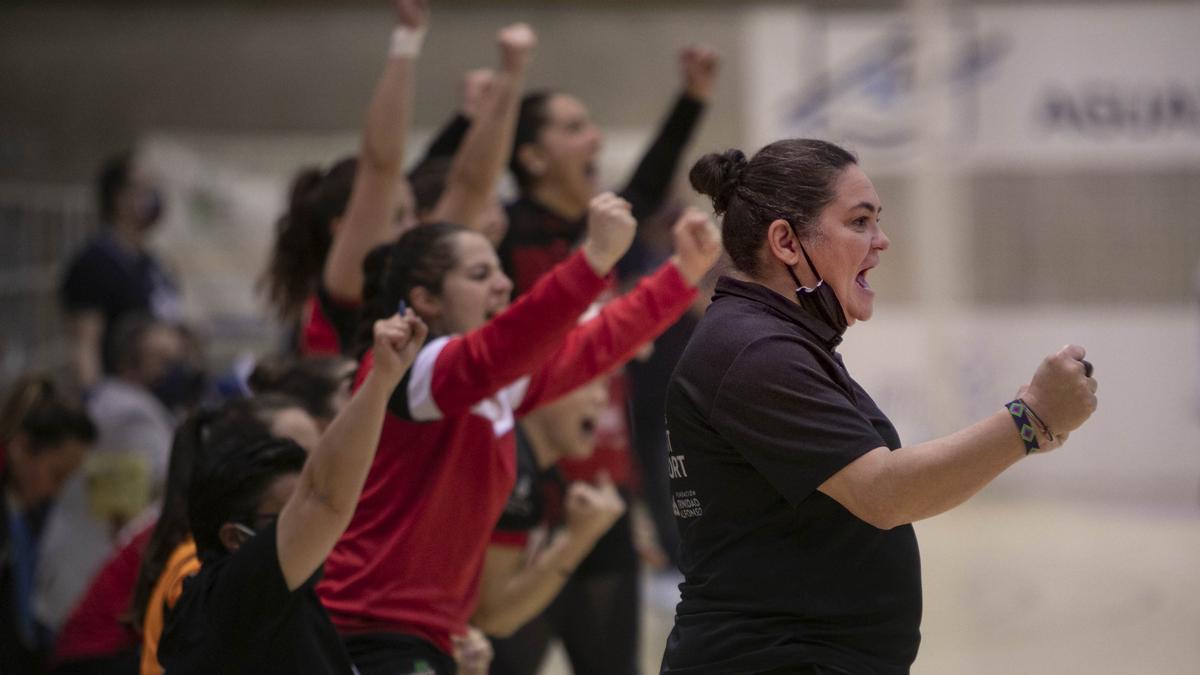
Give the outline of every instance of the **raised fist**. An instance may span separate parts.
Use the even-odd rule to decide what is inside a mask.
[[[714,86],[719,65],[719,58],[716,52],[710,47],[703,45],[689,45],[680,51],[679,57],[683,82],[686,93],[691,97],[703,101],[707,101],[711,95]]]
[[[719,259],[722,249],[720,232],[711,218],[697,208],[687,208],[673,226],[673,234],[675,249],[673,260],[682,275],[693,285],[697,284]]]
[[[625,253],[632,243],[638,225],[632,215],[630,203],[611,192],[605,192],[593,198],[589,204],[587,220],[587,239],[583,246],[583,251],[594,271],[601,276],[606,275]]]
[[[536,34],[528,24],[522,23],[515,23],[500,30],[497,37],[500,48],[502,68],[509,72],[519,72],[524,70],[531,62],[537,42]]]
[[[392,0],[398,23],[412,29],[419,29],[427,26],[430,14],[427,0]]]
[[[487,68],[478,68],[467,71],[463,78],[462,101],[462,112],[466,117],[473,118],[478,114],[493,85],[495,78],[495,71]]]
[[[1037,369],[1031,382],[1019,394],[1042,420],[1058,440],[1082,425],[1096,409],[1098,382],[1085,373],[1084,359],[1086,352],[1083,347],[1076,345],[1066,345],[1056,353],[1046,357]]]
[[[386,378],[391,385],[398,384],[415,359],[427,336],[427,328],[423,321],[408,309],[403,316],[394,315],[390,318],[376,321],[373,327],[374,341],[373,355],[374,361],[372,371]]]
[[[565,515],[566,527],[573,533],[591,540],[598,540],[625,512],[625,503],[607,473],[601,472],[597,477],[597,484],[593,486],[583,482],[574,482],[568,489],[565,501]]]

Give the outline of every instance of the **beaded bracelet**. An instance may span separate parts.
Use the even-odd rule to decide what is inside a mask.
[[[1053,446],[1046,449],[1052,449],[1057,446],[1055,437],[1048,426],[1044,421],[1030,405],[1022,399],[1017,399],[1022,403],[1034,422],[1037,424],[1046,440],[1048,445]]]
[[[1028,416],[1028,409],[1025,403],[1020,399],[1015,399],[1005,406],[1012,417],[1025,447],[1027,455],[1036,452],[1039,448],[1036,431]]]

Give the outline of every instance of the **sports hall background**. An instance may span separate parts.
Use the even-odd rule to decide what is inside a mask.
[[[689,156],[734,146],[750,150],[778,136],[811,135],[842,141],[858,152],[884,200],[884,227],[893,241],[872,281],[879,294],[876,319],[852,329],[842,350],[851,369],[912,443],[953,429],[1009,400],[1040,357],[1069,341],[1086,345],[1101,384],[1099,412],[1060,452],[1020,463],[965,507],[917,525],[923,552],[926,611],[916,673],[1200,673],[1200,121],[1200,4],[1193,2],[882,2],[495,1],[433,0],[434,20],[420,65],[412,151],[455,109],[462,71],[495,62],[494,31],[514,19],[531,22],[540,37],[529,86],[552,86],[579,95],[606,134],[603,174],[615,184],[663,115],[677,81],[674,52],[689,41],[711,43],[723,56],[718,88]],[[275,345],[279,334],[251,289],[293,169],[352,151],[392,25],[387,2],[362,0],[158,0],[150,2],[7,0],[0,15],[0,387],[25,369],[64,367],[66,342],[54,293],[63,259],[96,227],[91,181],[100,159],[129,145],[139,146],[169,199],[156,247],[183,279],[189,318],[205,329],[214,368]],[[646,668],[655,669],[671,616],[670,577],[647,578]]]

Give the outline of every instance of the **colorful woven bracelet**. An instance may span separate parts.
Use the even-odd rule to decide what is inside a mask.
[[[1017,399],[1010,402],[1005,406],[1012,417],[1025,447],[1027,455],[1036,452],[1039,448],[1036,431],[1029,418],[1027,407],[1021,399]]]

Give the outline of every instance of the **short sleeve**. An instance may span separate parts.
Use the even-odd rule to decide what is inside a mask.
[[[838,376],[839,365],[830,357],[823,357],[812,352],[815,348],[797,339],[774,335],[752,343],[739,354],[724,376],[709,416],[715,429],[792,505],[796,506],[833,475],[863,454],[886,444],[869,420],[854,404],[849,378]]]
[[[244,542],[221,566],[207,591],[209,596],[206,600],[213,628],[228,631],[225,636],[240,642],[251,640],[274,628],[287,612],[293,594],[316,582],[317,574],[294,592],[289,590],[278,558],[276,524],[271,524]]]

